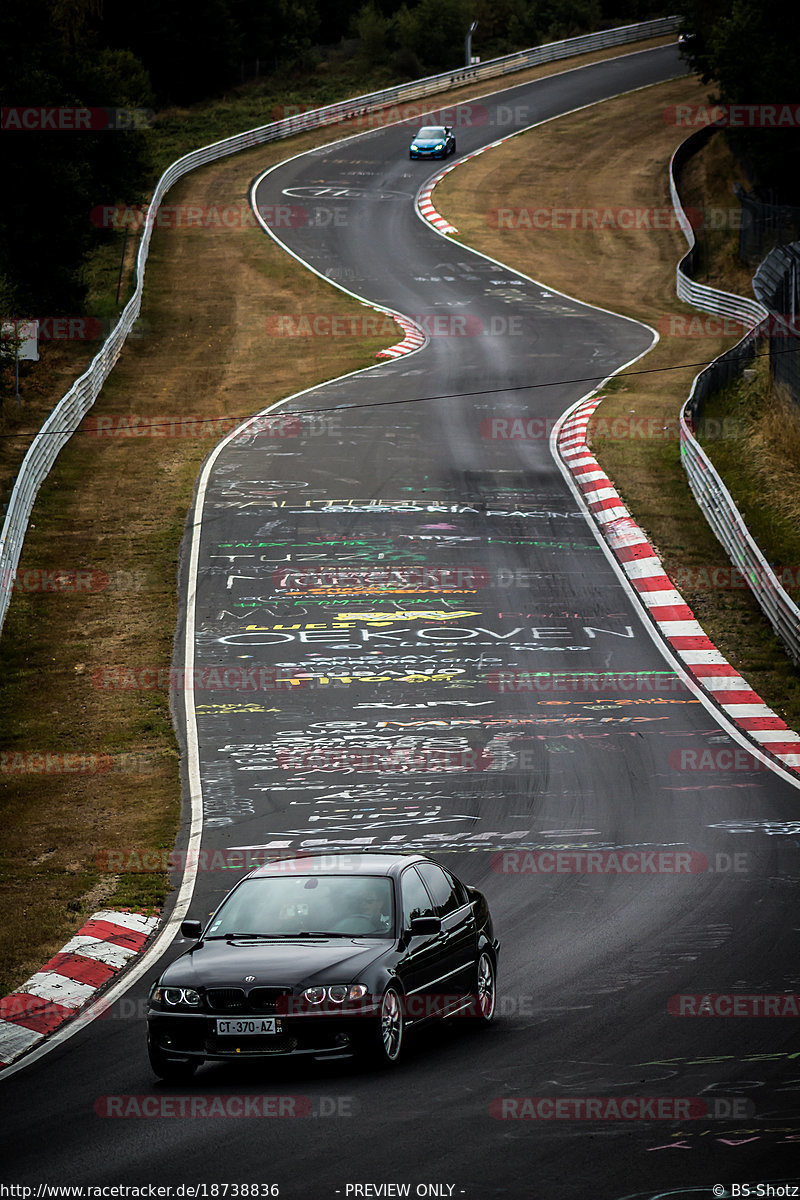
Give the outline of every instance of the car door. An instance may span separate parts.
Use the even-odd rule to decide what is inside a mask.
[[[477,958],[477,930],[473,907],[464,886],[441,866],[432,862],[419,863],[417,869],[434,903],[436,915],[442,919],[442,976],[438,984],[442,993],[451,996],[470,996],[475,990],[475,973]]]
[[[396,969],[406,997],[406,1017],[409,1025],[440,1015],[439,980],[444,970],[443,963],[444,933],[410,934],[411,920],[416,917],[434,917],[438,915],[433,901],[414,865],[404,870],[400,878],[400,896],[403,952]]]

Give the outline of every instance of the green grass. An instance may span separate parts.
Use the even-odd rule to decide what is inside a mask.
[[[800,481],[800,412],[790,404],[783,404],[776,394],[769,376],[768,362],[766,357],[759,359],[754,376],[740,380],[712,396],[706,403],[698,432],[699,439],[732,496],[752,535],[768,562],[794,568],[794,585],[785,588],[797,604],[800,600],[800,588],[796,583],[800,570],[800,536],[798,488]],[[776,478],[773,455],[777,449],[783,460],[787,491],[782,493],[780,477]],[[707,439],[704,435],[704,425],[718,428],[723,420],[728,437]]]

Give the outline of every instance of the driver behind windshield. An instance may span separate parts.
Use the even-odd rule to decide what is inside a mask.
[[[339,931],[357,933],[384,932],[389,928],[390,916],[388,912],[383,912],[384,900],[388,900],[388,889],[380,889],[376,882],[370,880],[353,887],[346,897],[346,908],[336,927]]]
[[[374,934],[388,937],[392,924],[392,888],[389,879],[350,876],[294,877],[247,878],[228,898],[215,915],[208,934],[213,937],[235,936],[282,937],[335,934],[344,935]]]

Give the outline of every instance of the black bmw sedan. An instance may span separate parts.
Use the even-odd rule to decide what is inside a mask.
[[[400,1059],[406,1031],[435,1019],[462,1016],[481,1026],[491,1022],[495,1013],[498,943],[485,897],[425,856],[366,852],[353,855],[309,855],[277,860],[255,869],[236,884],[206,925],[192,919],[182,922],[182,934],[198,942],[169,966],[150,991],[148,1015],[148,1051],[154,1073],[170,1082],[186,1081],[204,1061],[240,1061],[244,1058],[305,1055],[318,1058],[362,1054],[385,1066]]]

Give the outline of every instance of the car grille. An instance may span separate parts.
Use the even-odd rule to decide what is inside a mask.
[[[206,1001],[211,1010],[217,1012],[239,1012],[244,1010],[245,1002],[245,993],[243,988],[213,988],[206,991]]]
[[[249,1009],[253,1011],[272,1013],[276,1012],[280,1009],[285,1010],[287,1006],[286,1001],[281,1006],[281,1000],[292,995],[292,989],[284,987],[255,987],[250,990],[247,997]]]
[[[245,1057],[249,1055],[282,1054],[288,1054],[295,1050],[297,1045],[297,1039],[286,1035],[279,1036],[249,1037],[243,1037],[237,1046],[234,1039],[228,1037],[222,1038],[210,1037],[206,1043],[206,1052],[210,1054],[222,1054],[240,1057]]]
[[[285,1011],[287,1004],[286,998],[292,995],[292,988],[279,986],[275,987],[258,986],[250,989],[246,994],[245,989],[230,987],[211,988],[206,990],[206,1001],[209,1009],[216,1013],[235,1013],[250,1012],[262,1014]]]

